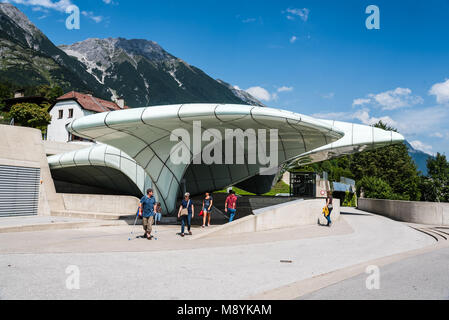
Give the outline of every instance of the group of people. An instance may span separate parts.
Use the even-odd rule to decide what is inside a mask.
[[[152,241],[153,237],[151,234],[153,224],[161,221],[161,203],[156,202],[153,189],[148,189],[146,194],[141,200],[139,206],[139,214],[143,219],[143,228],[146,233],[142,236]],[[186,235],[185,229],[187,228],[187,234],[192,236],[191,227],[191,222],[195,215],[195,210],[193,202],[190,197],[190,193],[186,193],[182,201],[178,211],[178,218],[181,219],[181,238]],[[203,221],[202,228],[210,227],[211,221],[212,208],[214,204],[213,198],[209,192],[206,192],[202,204],[202,209]],[[231,222],[235,219],[236,213],[236,209],[237,197],[234,191],[230,190],[225,202],[225,212],[229,214],[229,222]]]
[[[146,194],[141,200],[139,206],[139,214],[143,219],[143,228],[146,233],[142,236],[152,241],[153,237],[151,234],[153,224],[161,221],[161,203],[156,202],[153,189],[148,189]],[[193,202],[190,197],[190,193],[186,193],[182,201],[178,211],[178,216],[181,220],[181,238],[186,235],[185,230],[187,227],[187,234],[192,236],[191,227],[191,222],[195,215],[195,210]],[[212,210],[214,202],[213,198],[209,192],[206,192],[202,204],[202,209],[203,221],[202,228],[210,227]],[[237,197],[234,191],[230,190],[227,198],[226,198],[224,211],[229,214],[229,222],[231,222],[235,219],[236,213],[236,209]],[[332,193],[328,191],[326,202],[326,207],[329,213],[325,216],[328,222],[327,226],[332,226],[331,215],[333,208],[333,202]]]

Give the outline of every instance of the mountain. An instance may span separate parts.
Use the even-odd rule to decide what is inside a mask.
[[[105,98],[110,96],[108,92],[102,85],[98,83],[94,77],[87,72],[82,64],[68,55],[57,47],[37,28],[32,24],[24,14],[13,5],[6,3],[0,3],[0,81],[13,83],[24,87],[44,84],[53,85],[59,85],[63,90],[92,91],[100,97]]]
[[[155,42],[146,40],[136,39],[129,40],[121,38],[90,39],[70,45],[60,47],[65,53],[78,59],[93,76],[110,91],[114,97],[124,97],[128,105],[139,107],[151,105],[183,103],[245,103],[245,101],[237,96],[227,87],[209,76],[201,70],[170,54]]]
[[[128,106],[135,107],[143,107],[151,105],[189,103],[227,103],[264,105],[246,93],[237,91],[228,85],[212,78],[201,70],[170,54],[153,41],[133,39],[129,40],[121,38],[113,39],[90,39],[70,45],[56,46],[37,28],[29,20],[19,9],[9,3],[0,3],[0,82],[8,82],[24,87],[45,84],[61,86],[64,91],[87,91],[103,99],[124,98]]]
[[[427,163],[427,159],[432,158],[432,156],[422,151],[418,150],[416,150],[408,141],[404,141],[408,149],[409,153],[416,165],[419,171],[421,171],[424,176],[428,175]]]

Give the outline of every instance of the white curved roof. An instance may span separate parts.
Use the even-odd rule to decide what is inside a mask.
[[[278,149],[279,166],[299,160],[315,162],[346,153],[357,152],[365,148],[372,148],[400,141],[401,136],[367,126],[355,125],[349,123],[320,120],[288,111],[243,105],[189,104],[151,107],[117,111],[92,115],[74,121],[68,126],[68,130],[75,135],[107,144],[125,152],[150,178],[158,200],[168,212],[174,211],[178,193],[182,190],[182,181],[186,182],[187,191],[193,194],[220,189],[246,180],[259,174],[261,166],[249,164],[237,165],[216,164],[212,165],[176,165],[170,162],[170,153],[177,142],[169,141],[173,130],[183,128],[192,134],[194,121],[201,121],[202,129],[217,129],[224,138],[226,129],[277,129],[279,133]],[[73,154],[59,157],[59,164],[63,165],[67,159],[66,165],[70,165]],[[83,152],[80,157],[87,157],[87,153]],[[202,148],[210,142],[203,142]],[[194,154],[191,149],[191,160]]]
[[[338,121],[324,120],[320,120],[321,122],[326,123],[344,132],[344,136],[337,141],[305,153],[300,156],[298,160],[298,165],[304,165],[319,162],[338,157],[379,148],[404,141],[404,137],[398,133],[393,131],[388,131],[371,126],[350,123]]]
[[[152,186],[151,180],[143,169],[132,158],[122,151],[112,146],[101,144],[97,144],[90,147],[48,157],[49,166],[53,173],[57,170],[58,172],[64,172],[64,168],[102,167],[115,169],[130,179],[140,191],[141,195],[145,194],[145,191]],[[120,183],[124,184],[123,181],[115,181],[118,177],[109,177],[109,179],[101,180],[97,177],[85,177],[84,173],[88,175],[92,173],[88,171],[83,173],[80,169],[75,172],[66,170],[66,174],[71,182],[82,184],[87,180],[91,181],[94,180],[95,185],[99,187],[108,187],[117,188],[116,184]],[[128,189],[130,194],[136,189],[125,186],[127,185],[118,187],[122,190]],[[57,174],[60,176],[64,179],[64,174]],[[107,172],[103,172],[105,176],[108,176]]]

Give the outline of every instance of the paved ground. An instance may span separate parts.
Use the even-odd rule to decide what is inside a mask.
[[[176,236],[177,228],[167,226],[159,227],[158,242],[139,239],[128,241],[130,226],[22,233],[0,234],[0,299],[239,299],[252,296],[299,281],[371,260],[433,245],[435,240],[400,223],[354,210],[349,210],[349,214],[343,215],[342,222],[337,224],[331,229],[315,226],[225,237],[220,235],[212,239],[198,240],[182,239]],[[80,271],[80,290],[67,290],[66,285],[66,267],[76,265]],[[293,263],[281,263],[280,260],[291,260]],[[195,228],[194,233],[202,231]]]
[[[379,290],[369,290],[365,287],[368,274],[363,274],[352,278],[300,298],[306,300],[332,300],[336,299],[363,300],[367,299],[372,300],[408,300],[412,299],[441,300],[449,300],[449,248],[444,248],[425,254],[406,259],[380,268],[380,286]]]
[[[4,217],[0,218],[0,228],[5,228],[42,225],[57,223],[83,222],[92,222],[92,220],[72,218],[66,217],[57,217],[35,216],[25,216],[21,217]]]
[[[86,219],[70,217],[40,216],[26,216],[20,217],[0,217],[0,234],[4,233],[37,231],[50,230],[72,229],[77,228],[85,228],[97,226],[125,225],[128,223],[123,220],[118,220],[102,221],[91,219]]]

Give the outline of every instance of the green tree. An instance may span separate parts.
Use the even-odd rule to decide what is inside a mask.
[[[436,157],[427,159],[428,177],[422,177],[421,182],[422,201],[443,202],[449,202],[449,163],[445,155],[438,153]]]
[[[345,207],[357,207],[357,197],[355,193],[352,193],[348,191],[346,191],[345,194],[344,201],[343,199],[342,206]]]
[[[9,84],[4,83],[0,83],[0,112],[2,112],[5,106],[4,101],[6,99],[12,98],[13,97],[13,93]]]
[[[419,201],[421,196],[419,187],[420,181],[417,168],[412,158],[408,155],[408,150],[405,144],[401,143],[370,151],[354,154],[350,163],[350,169],[353,174],[356,181],[362,180],[365,177],[375,177],[380,179],[390,186],[392,193],[392,198],[413,201]],[[394,129],[381,122],[380,122],[374,126],[386,130],[397,131]]]
[[[28,103],[24,103],[22,104],[17,104],[11,107],[11,109],[6,118],[9,120],[14,119],[14,123],[22,126],[40,129],[45,134],[48,125],[51,121],[51,117],[48,111],[49,105],[40,106],[36,104]]]
[[[395,195],[390,185],[386,182],[380,178],[372,176],[364,176],[361,180],[357,182],[357,191],[359,194],[363,191],[365,198],[378,199],[394,199],[398,197]]]
[[[318,173],[325,172],[329,173],[329,181],[335,182],[339,182],[342,177],[353,179],[354,175],[350,169],[350,165],[351,157],[345,157],[340,158],[328,160],[321,163],[315,164],[313,166],[313,171]]]
[[[35,93],[36,95],[44,97],[48,99],[50,103],[51,104],[55,103],[57,98],[63,95],[64,93],[61,87],[57,86],[41,85],[35,89]]]

